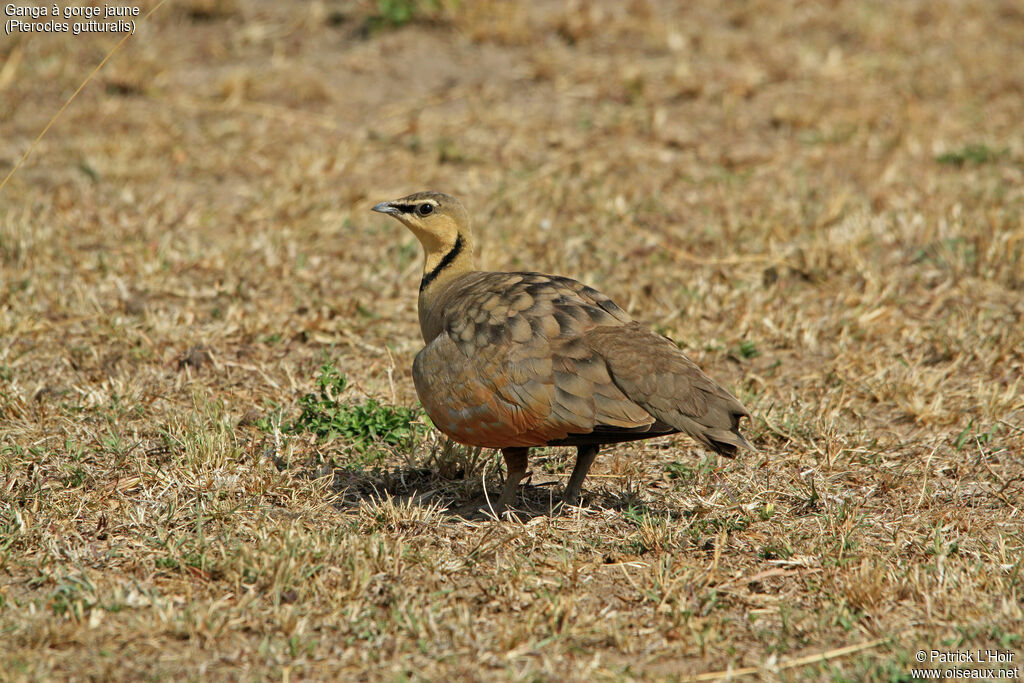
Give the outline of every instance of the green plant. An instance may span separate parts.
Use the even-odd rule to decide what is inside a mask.
[[[749,359],[757,357],[761,355],[761,353],[757,348],[755,342],[748,340],[744,340],[738,345],[736,355],[744,359]]]
[[[684,463],[677,460],[667,464],[665,468],[670,478],[678,480],[682,483],[689,483],[703,476],[708,476],[715,468],[716,462],[714,456],[709,456],[702,459],[695,467]]]
[[[333,362],[328,361],[321,366],[319,376],[316,381],[317,390],[300,398],[301,414],[294,422],[282,426],[282,431],[290,434],[312,433],[322,440],[343,437],[360,452],[364,452],[376,444],[387,444],[395,446],[406,446],[418,431],[423,431],[425,427],[416,423],[418,411],[408,407],[385,405],[371,398],[362,404],[348,404],[340,401],[339,397],[347,387],[347,378],[338,371]]]
[[[76,576],[65,576],[59,581],[57,589],[52,593],[49,604],[50,608],[54,614],[59,616],[68,614],[75,619],[80,621],[87,612],[96,604],[95,595],[96,589],[87,576],[83,575]]]
[[[971,144],[965,146],[960,149],[940,154],[935,158],[938,163],[960,167],[964,165],[968,162],[975,164],[982,164],[991,162],[1006,154],[1008,150],[997,151],[983,144]]]
[[[377,0],[375,13],[366,20],[366,27],[371,31],[387,28],[398,28],[420,20],[428,20],[437,17],[442,9],[442,3],[438,0]]]
[[[972,418],[968,424],[958,435],[954,441],[954,447],[957,451],[961,451],[966,446],[977,444],[981,446],[985,446],[991,443],[999,428],[998,424],[991,426],[987,431],[983,432],[975,428],[974,420]]]
[[[678,461],[674,461],[666,465],[666,470],[670,478],[685,481],[692,480],[695,476],[695,472],[693,468],[685,464]]]

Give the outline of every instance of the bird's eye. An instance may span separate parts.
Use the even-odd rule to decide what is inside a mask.
[[[434,210],[434,206],[428,203],[424,203],[417,207],[417,211],[418,215],[422,216],[426,216],[431,214]]]

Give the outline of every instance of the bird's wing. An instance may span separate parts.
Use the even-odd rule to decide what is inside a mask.
[[[532,446],[563,440],[572,435],[640,429],[656,424],[654,417],[628,398],[613,380],[606,359],[585,343],[587,332],[604,327],[619,327],[630,321],[628,315],[601,293],[570,279],[531,273],[475,273],[445,295],[445,329],[418,354],[414,363],[414,378],[420,399],[432,420],[441,430],[459,442],[489,447]]]
[[[738,431],[739,417],[749,417],[749,413],[734,396],[707,376],[668,339],[635,322],[615,327],[598,327],[589,331],[580,341],[591,353],[604,359],[615,384],[633,401],[658,419],[673,426],[722,454],[734,455],[737,448],[755,450]]]

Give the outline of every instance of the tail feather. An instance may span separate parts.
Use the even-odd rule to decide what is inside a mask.
[[[720,454],[729,457],[735,457],[740,448],[756,453],[757,449],[747,441],[743,435],[737,429],[728,431],[717,429],[710,429],[705,431],[705,435],[710,443],[711,448]]]
[[[736,456],[739,449],[745,449],[756,453],[757,449],[749,443],[739,430],[739,415],[735,416],[733,426],[726,428],[703,424],[689,417],[676,415],[676,421],[681,424],[680,430],[686,433],[697,441],[713,450],[719,454],[731,458]]]

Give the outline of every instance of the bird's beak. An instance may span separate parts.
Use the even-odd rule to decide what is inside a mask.
[[[391,204],[390,202],[381,202],[372,207],[373,211],[392,215],[396,215],[400,213],[399,209]]]

